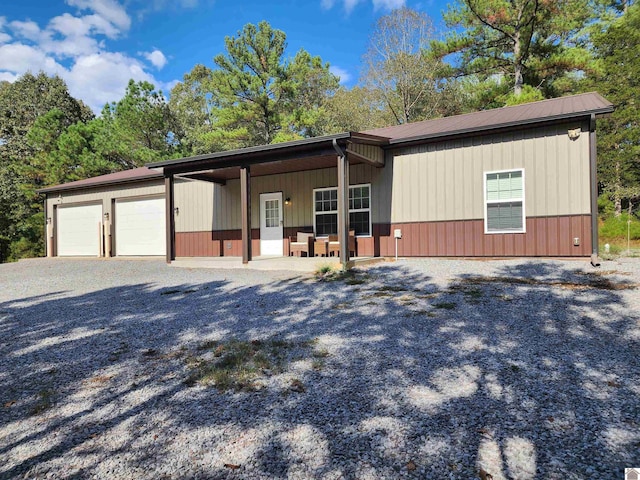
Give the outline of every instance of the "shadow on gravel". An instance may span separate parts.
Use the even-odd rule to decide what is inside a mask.
[[[0,303],[1,359],[0,394],[0,478],[52,476],[56,478],[271,478],[475,478],[481,468],[497,479],[570,478],[618,478],[625,467],[640,462],[640,393],[639,318],[626,301],[638,291],[583,287],[593,279],[550,262],[503,267],[492,277],[457,276],[445,285],[409,267],[388,265],[357,274],[357,281],[318,282],[304,277],[251,286],[223,280],[156,289],[152,284],[128,285],[76,296],[61,292]],[[328,353],[320,369],[301,362],[294,374],[306,388],[298,393],[272,386],[256,392],[219,393],[215,388],[187,387],[187,359],[207,340],[276,338],[317,341]],[[519,282],[512,279],[537,279],[533,282]]]

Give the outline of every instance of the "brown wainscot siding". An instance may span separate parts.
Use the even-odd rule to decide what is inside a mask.
[[[240,229],[233,230],[212,231],[192,232],[176,232],[176,257],[208,257],[231,256],[242,256],[242,242]],[[308,226],[306,227],[284,227],[284,248],[283,255],[288,255],[289,251],[289,236],[295,236],[298,231],[310,232],[314,227]],[[260,255],[260,229],[252,229],[251,233],[252,241],[252,256],[256,257]]]
[[[561,216],[526,218],[526,234],[484,234],[484,220],[471,220],[385,224],[373,224],[373,238],[358,238],[358,255],[363,256],[395,256],[394,228],[402,229],[402,239],[398,241],[398,256],[426,256],[500,257],[533,256],[588,257],[591,252],[591,240],[590,233],[591,221],[589,215],[575,215],[571,216]],[[575,237],[579,238],[580,246],[574,246],[572,242]]]

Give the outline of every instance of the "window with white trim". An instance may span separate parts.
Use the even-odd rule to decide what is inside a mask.
[[[319,237],[337,234],[338,226],[338,191],[336,187],[326,188],[314,189],[313,193],[314,197],[314,228],[317,236]],[[370,206],[371,188],[370,184],[363,184],[361,185],[354,185],[349,187],[349,219],[350,229],[355,231],[357,236],[371,236],[371,210]]]
[[[517,170],[485,172],[484,186],[485,194],[485,233],[525,233],[524,192],[524,169]]]

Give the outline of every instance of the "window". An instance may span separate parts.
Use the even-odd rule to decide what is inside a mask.
[[[524,169],[509,171],[485,172],[485,233],[525,233],[524,194]]]
[[[338,226],[338,193],[337,188],[333,188],[314,189],[314,213],[315,231],[317,236],[325,236],[337,234]],[[350,229],[355,231],[357,236],[367,236],[371,235],[370,190],[370,185],[356,185],[349,188],[349,217]]]
[[[279,207],[279,200],[265,200],[265,227],[279,227],[280,223],[279,220],[280,216]]]

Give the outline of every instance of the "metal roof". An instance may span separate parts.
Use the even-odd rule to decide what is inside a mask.
[[[38,193],[46,193],[87,188],[113,184],[126,183],[158,178],[164,177],[161,171],[152,170],[146,167],[139,167],[109,174],[99,176],[76,181],[54,186],[47,187],[37,190]]]
[[[200,163],[208,161],[219,162],[227,161],[235,157],[253,158],[266,157],[270,157],[267,159],[273,161],[274,157],[284,152],[291,153],[312,150],[324,146],[331,147],[333,140],[338,141],[343,144],[347,141],[351,141],[357,143],[364,143],[382,146],[388,144],[388,138],[365,133],[353,132],[346,132],[326,136],[307,138],[293,141],[271,144],[255,146],[234,150],[216,152],[195,156],[149,163],[146,167],[153,168],[167,167],[194,163]]]
[[[583,117],[593,114],[600,115],[613,112],[613,104],[595,92],[591,92],[518,105],[435,119],[369,130],[362,133],[386,137],[390,138],[389,145],[439,138],[447,136],[461,135],[551,121]]]
[[[160,168],[167,167],[172,171],[192,171],[200,167],[215,168],[227,168],[239,166],[241,162],[264,163],[313,155],[319,157],[334,152],[332,145],[334,140],[343,146],[348,142],[362,143],[384,147],[416,142],[425,142],[446,137],[467,135],[554,121],[582,118],[592,115],[603,115],[613,112],[613,104],[595,92],[587,93],[454,116],[369,130],[364,132],[348,132],[281,143],[258,146],[151,163],[144,167],[119,172],[41,189],[38,193],[45,193],[145,180],[163,177]]]

